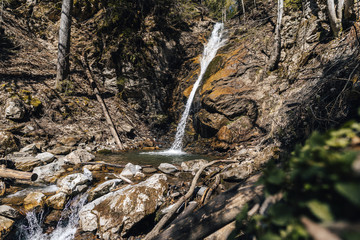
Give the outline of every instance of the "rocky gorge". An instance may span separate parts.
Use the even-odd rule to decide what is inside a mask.
[[[326,4],[321,1],[288,1],[282,25],[282,49],[278,69],[270,71],[265,67],[272,52],[276,6],[273,2],[261,1],[255,4],[245,0],[246,7],[251,10],[245,17],[239,12],[225,22],[226,42],[209,65],[194,99],[185,135],[184,144],[186,152],[208,154],[223,161],[208,165],[210,161],[201,159],[174,163],[160,162],[156,165],[111,163],[97,159],[101,153],[124,154],[119,152],[80,61],[82,52],[87,52],[96,81],[126,150],[153,150],[169,147],[175,135],[176,126],[188,97],[200,71],[200,55],[218,17],[211,9],[211,5],[200,4],[195,1],[181,1],[177,4],[158,4],[154,1],[123,4],[120,12],[110,12],[110,7],[101,2],[77,1],[74,5],[74,23],[72,27],[71,74],[61,91],[54,89],[57,36],[59,21],[59,2],[10,1],[2,12],[2,24],[0,28],[0,110],[0,145],[1,163],[6,168],[34,174],[36,181],[3,178],[1,182],[0,239],[59,239],[59,230],[68,234],[66,239],[129,239],[144,238],[167,213],[176,210],[177,218],[172,216],[159,239],[176,239],[170,232],[180,226],[186,229],[186,215],[190,220],[187,239],[226,239],[234,225],[216,232],[233,220],[247,202],[260,202],[264,199],[262,187],[255,185],[259,173],[271,159],[280,161],[292,151],[294,145],[306,139],[313,130],[324,130],[338,126],[355,115],[359,99],[359,28],[357,11],[354,7],[354,19],[338,38],[333,37],[327,15]],[[192,180],[198,175],[193,192],[177,210],[175,204],[192,190]],[[118,14],[123,23],[114,22],[98,23],[106,20],[107,14]],[[33,222],[38,223],[27,228],[19,227]],[[138,14],[133,12],[132,7],[141,9]],[[210,222],[212,227],[200,228]],[[195,217],[202,213],[201,221]],[[213,222],[212,215],[220,221]]]

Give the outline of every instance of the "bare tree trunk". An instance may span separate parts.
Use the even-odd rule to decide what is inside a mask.
[[[327,0],[327,5],[329,13],[329,19],[331,28],[335,36],[338,36],[339,34],[342,30],[342,7],[340,10],[340,5],[341,7],[344,5],[344,1],[342,0],[339,1],[339,5],[336,11],[334,0]]]
[[[73,0],[63,0],[62,5],[59,34],[58,53],[57,71],[56,82],[56,88],[60,88],[60,82],[68,77],[69,71],[69,63],[70,43],[71,17],[71,13],[73,2]]]
[[[283,11],[283,4],[284,4],[283,0],[278,0],[277,20],[277,25],[276,23],[274,42],[273,51],[270,57],[268,65],[268,69],[271,71],[277,69],[279,61],[280,61],[281,49],[281,26]]]
[[[105,117],[111,132],[119,149],[120,150],[124,150],[124,147],[120,140],[118,133],[112,120],[105,103],[101,96],[100,95],[99,89],[98,89],[91,73],[90,68],[87,62],[86,54],[84,51],[84,55],[81,57],[82,59],[83,66],[85,69],[86,74],[90,82],[91,87],[92,87],[97,99],[101,106]]]
[[[28,180],[35,181],[38,177],[38,175],[34,173],[21,171],[11,169],[7,168],[3,165],[0,168],[0,178],[9,178],[23,180]]]

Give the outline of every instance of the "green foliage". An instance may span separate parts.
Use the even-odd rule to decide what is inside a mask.
[[[264,185],[266,196],[278,194],[282,195],[281,199],[269,207],[264,215],[258,214],[248,218],[247,214],[242,213],[237,217],[236,230],[230,235],[229,239],[266,239],[274,240],[279,239],[299,240],[311,238],[300,221],[301,216],[305,216],[313,221],[325,226],[339,221],[351,223],[358,221],[360,209],[360,177],[352,167],[358,153],[352,150],[352,144],[360,135],[360,124],[356,122],[349,122],[340,129],[330,131],[324,134],[314,132],[303,146],[297,146],[290,159],[281,168],[274,163],[269,164],[264,171],[263,176],[259,183]],[[345,240],[360,239],[360,231],[342,231],[340,237]]]
[[[284,3],[285,8],[287,9],[294,10],[296,11],[301,9],[302,7],[302,1],[300,0],[285,0]]]

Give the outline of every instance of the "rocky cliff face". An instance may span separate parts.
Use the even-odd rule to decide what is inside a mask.
[[[228,42],[219,52],[208,68],[194,104],[192,123],[188,130],[194,137],[188,140],[188,147],[203,148],[208,148],[219,151],[244,152],[243,148],[258,148],[258,151],[269,145],[286,147],[308,135],[312,130],[327,128],[343,122],[355,108],[350,107],[354,99],[357,85],[353,85],[357,78],[358,55],[357,24],[351,27],[345,31],[342,39],[343,44],[332,37],[326,16],[326,10],[324,5],[319,4],[315,6],[306,6],[303,12],[288,9],[283,19],[281,59],[278,70],[271,72],[264,71],[268,59],[272,51],[272,47],[274,26],[271,20],[249,20],[245,25],[235,20],[227,21]],[[198,58],[193,58],[182,67],[191,69],[179,78],[179,84],[175,91],[172,111],[175,116],[190,92],[199,70]],[[266,4],[257,6],[259,12],[271,14],[270,6]]]

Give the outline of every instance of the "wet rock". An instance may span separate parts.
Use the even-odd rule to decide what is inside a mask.
[[[39,150],[36,145],[35,143],[31,144],[30,144],[20,149],[20,152],[32,154],[36,154]]]
[[[1,152],[6,154],[7,153],[16,151],[19,149],[18,146],[18,140],[12,133],[4,131],[0,131],[0,154]]]
[[[106,194],[115,189],[116,189],[116,187],[122,183],[122,180],[120,179],[111,179],[113,180],[109,180],[100,184],[95,188],[89,192],[88,201],[90,202],[97,198],[98,198]]]
[[[178,171],[178,168],[175,166],[171,164],[167,163],[161,163],[158,168],[161,171],[168,174],[171,173]]]
[[[193,160],[184,162],[181,163],[181,167],[183,171],[189,171],[193,172],[199,170],[201,166],[202,166],[208,163],[208,161],[201,159],[197,160]]]
[[[95,159],[95,156],[87,151],[83,149],[77,149],[69,154],[64,158],[65,162],[69,162],[73,164],[78,164],[84,162],[89,162]]]
[[[125,177],[130,178],[136,176],[136,174],[141,173],[141,171],[142,167],[138,165],[135,165],[131,163],[127,163],[124,168],[120,175]]]
[[[49,164],[43,166],[37,167],[36,166],[33,170],[33,173],[36,173],[38,176],[37,182],[53,183],[58,179],[61,174],[65,172],[64,165],[65,167],[65,163],[63,159],[59,159]]]
[[[96,164],[94,165],[86,165],[82,168],[85,168],[91,171],[100,171],[102,169],[102,165],[100,164]]]
[[[18,211],[18,210],[15,209],[7,205],[1,205],[0,208],[0,216],[7,217],[7,218],[16,219],[20,217],[20,215]]]
[[[39,192],[31,192],[33,193],[29,193],[24,200],[24,206],[25,210],[29,211],[34,209],[37,208],[41,208],[43,207],[45,203],[46,197],[43,193]]]
[[[14,221],[8,218],[1,216],[0,217],[0,239],[4,239],[8,234],[11,230],[14,224]]]
[[[67,195],[71,195],[82,192],[85,189],[92,179],[93,178],[91,178],[85,174],[79,173],[74,173],[76,174],[71,174],[67,176],[59,181],[58,180],[57,187],[58,185],[60,191],[66,193]]]
[[[44,163],[51,163],[55,158],[55,157],[52,153],[46,152],[42,153],[40,153],[35,156],[35,157],[39,159]]]
[[[31,171],[36,167],[43,165],[43,163],[40,159],[33,157],[17,157],[19,158],[14,158],[12,159],[15,165],[16,169],[23,171]]]
[[[111,192],[85,205],[80,211],[80,226],[83,231],[91,231],[98,230],[97,233],[99,237],[106,240],[113,239],[119,239],[136,223],[143,219],[147,215],[154,213],[157,208],[163,201],[163,195],[167,188],[167,177],[163,174],[155,174],[146,180],[136,185],[129,185],[121,189],[114,192]]]
[[[45,224],[50,225],[56,226],[59,221],[60,220],[62,211],[60,210],[52,210],[49,215],[47,215],[44,221]]]
[[[256,168],[254,165],[255,165],[253,161],[242,161],[244,162],[231,164],[231,167],[226,171],[222,173],[221,172],[221,177],[225,180],[239,181],[245,179],[250,176],[251,172],[252,174]]]
[[[62,192],[58,192],[58,193],[50,197],[46,200],[46,204],[50,207],[54,209],[60,210],[63,209],[66,203],[68,196],[66,193]]]
[[[24,119],[26,111],[26,109],[23,102],[19,99],[9,99],[6,104],[5,107],[5,118],[17,121],[20,120]]]

